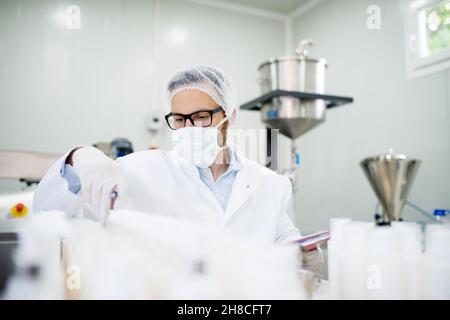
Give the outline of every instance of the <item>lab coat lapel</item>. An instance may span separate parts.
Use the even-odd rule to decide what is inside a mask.
[[[198,170],[192,165],[183,163],[182,161],[172,149],[168,154],[169,156],[170,161],[174,164],[180,167],[183,172],[191,179],[191,181],[196,183],[200,181]]]
[[[202,193],[201,197],[206,200],[208,200],[211,205],[218,213],[223,211],[213,194],[203,182],[200,178],[200,176],[197,168],[190,164],[184,164],[178,157],[173,150],[169,152],[169,157],[174,164],[178,165],[187,177],[189,182],[191,182],[193,187],[197,190]],[[213,214],[213,212],[210,213]]]
[[[220,225],[223,226],[231,217],[248,199],[256,187],[257,181],[253,176],[245,158],[238,151],[236,155],[242,166],[238,172],[235,179],[232,192],[225,211],[220,218]],[[201,181],[195,167],[190,165],[180,164],[176,154],[172,150],[169,156],[173,162],[179,164],[184,172],[195,181]],[[217,207],[221,209],[217,201],[213,201],[217,206]],[[214,197],[211,192],[211,197]]]
[[[244,163],[242,167],[238,172],[235,178],[231,195],[224,215],[223,219],[221,219],[221,225],[225,225],[226,223],[233,215],[248,199],[255,189],[256,185],[256,181],[252,177],[248,167]]]

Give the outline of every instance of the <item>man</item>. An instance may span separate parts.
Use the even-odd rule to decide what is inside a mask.
[[[301,236],[287,214],[291,193],[291,183],[288,179],[241,155],[227,140],[227,131],[236,118],[236,107],[233,87],[227,76],[218,68],[207,66],[198,66],[183,70],[174,75],[166,87],[172,111],[166,117],[167,124],[173,131],[172,139],[174,146],[173,151],[150,150],[133,153],[114,161],[95,148],[84,146],[72,149],[65,155],[48,171],[35,192],[34,211],[61,210],[72,216],[87,202],[96,213],[100,220],[105,220],[110,209],[114,208],[127,209],[205,222],[217,229],[246,236],[267,243],[278,243],[296,240]],[[110,195],[118,195],[116,203]]]

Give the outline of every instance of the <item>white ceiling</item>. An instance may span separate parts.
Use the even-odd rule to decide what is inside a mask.
[[[236,4],[254,8],[267,10],[282,14],[289,14],[301,5],[309,1],[310,0],[220,0],[224,3]]]

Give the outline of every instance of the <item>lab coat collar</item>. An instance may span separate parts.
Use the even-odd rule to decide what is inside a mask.
[[[168,155],[170,159],[174,164],[179,166],[182,170],[193,182],[197,182],[197,183],[201,182],[199,173],[196,167],[193,165],[185,163],[182,160],[173,149],[169,151]]]
[[[227,169],[221,176],[221,177],[227,175],[229,172],[234,171],[239,171],[242,167],[240,162],[238,160],[233,147],[229,146],[225,149],[228,155],[229,159],[229,165]],[[199,172],[201,177],[203,177],[211,175],[211,173],[210,168],[197,168]]]
[[[236,145],[232,144],[229,144],[227,148],[227,150],[230,160],[230,170],[233,170],[238,171],[241,169],[242,165],[241,160],[242,162],[242,157],[237,154],[237,149]]]
[[[235,178],[232,191],[225,212],[220,217],[220,226],[224,226],[234,214],[249,198],[255,189],[258,182],[257,176],[253,171],[249,164],[249,160],[245,157],[236,145],[231,145],[230,143],[229,147],[234,154],[236,158],[235,157],[236,168],[239,168]],[[188,164],[182,163],[178,155],[173,150],[169,152],[169,156],[174,163],[178,164],[181,168],[192,181],[198,184],[202,184],[199,172],[196,166]],[[222,209],[217,201],[216,201],[218,208]]]
[[[201,181],[199,171],[197,167],[193,165],[185,163],[181,159],[174,150],[170,150],[168,153],[169,158],[174,164],[178,164],[187,175],[195,181]],[[238,150],[237,146],[233,144],[229,144],[227,148],[229,153],[230,159],[230,166],[229,170],[234,170],[238,171],[242,168],[242,164],[246,160]]]

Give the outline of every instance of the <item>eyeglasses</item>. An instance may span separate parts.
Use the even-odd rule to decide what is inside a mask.
[[[176,130],[185,127],[186,123],[186,120],[190,120],[193,126],[198,127],[209,127],[212,123],[213,114],[223,111],[222,106],[212,110],[202,110],[189,114],[170,113],[164,116],[168,125],[172,130]]]

